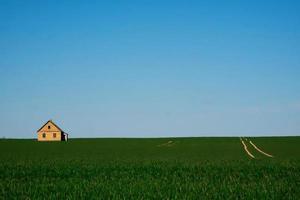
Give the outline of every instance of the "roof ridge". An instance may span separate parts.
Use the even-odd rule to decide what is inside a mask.
[[[39,129],[36,131],[38,132],[48,123],[50,122],[57,128],[61,131],[64,132],[61,128],[52,121],[52,119],[49,120]]]

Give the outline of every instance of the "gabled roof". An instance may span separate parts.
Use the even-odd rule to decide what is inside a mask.
[[[38,132],[48,123],[50,122],[51,123],[62,132],[64,131],[51,120],[50,120],[48,121],[39,129],[36,131]]]

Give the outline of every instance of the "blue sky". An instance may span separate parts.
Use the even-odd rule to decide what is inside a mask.
[[[1,0],[0,5],[0,137],[34,138],[37,129],[48,119],[52,119],[73,137],[152,137],[183,136],[300,135],[300,3],[296,1],[105,1],[27,1]]]

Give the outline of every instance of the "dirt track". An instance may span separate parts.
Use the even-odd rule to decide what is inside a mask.
[[[241,139],[243,138],[240,138],[241,142],[243,145],[245,151],[251,158],[255,158],[256,157],[252,154],[250,152],[247,147],[247,146],[243,140]]]
[[[260,149],[250,140],[249,140],[251,145],[259,152],[264,155],[270,157],[274,157],[274,156],[265,152]]]
[[[254,148],[255,150],[264,155],[268,157],[269,157],[273,158],[274,156],[263,151],[255,145],[252,141],[247,139],[246,137],[245,140],[251,144]],[[246,141],[245,143],[241,137],[240,139],[245,151],[250,157],[255,159],[255,157],[249,150],[246,144]]]

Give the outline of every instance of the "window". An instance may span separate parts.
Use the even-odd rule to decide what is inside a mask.
[[[53,133],[53,138],[56,138],[56,133]]]
[[[46,138],[46,134],[44,132],[42,135],[43,138]]]
[[[49,129],[52,127],[48,126],[48,130]]]

